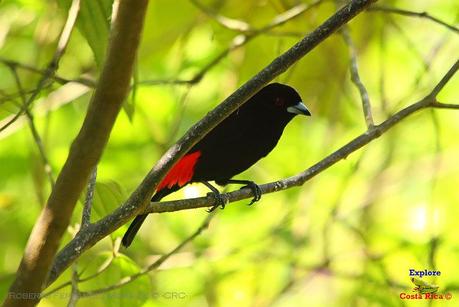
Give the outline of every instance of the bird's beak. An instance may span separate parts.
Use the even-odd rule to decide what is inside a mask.
[[[304,102],[300,102],[295,105],[291,106],[287,108],[287,111],[294,114],[298,114],[302,115],[311,116],[311,113],[303,103]]]

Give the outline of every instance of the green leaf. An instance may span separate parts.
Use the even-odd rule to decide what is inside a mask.
[[[100,67],[103,63],[108,42],[112,10],[113,0],[91,0],[89,1],[81,1],[80,6],[80,10],[76,25],[87,41],[93,52],[98,67]],[[70,0],[57,0],[60,6],[67,10],[69,9],[72,1]]]
[[[105,182],[97,182],[96,184],[93,202],[93,210],[97,217],[97,218],[101,218],[107,215],[116,209],[126,198],[126,193],[118,183],[114,181],[109,181]]]
[[[133,121],[135,110],[135,99],[134,101],[133,97],[129,97],[124,101],[123,105],[123,109],[127,116],[130,122],[132,123]]]
[[[148,275],[144,275],[133,281],[124,285],[118,289],[105,292],[91,298],[97,300],[102,300],[105,306],[140,306],[151,297],[151,283]],[[108,267],[96,277],[80,284],[80,289],[84,291],[91,291],[108,287],[118,283],[125,278],[139,272],[140,268],[135,262],[125,255],[119,254],[111,261]],[[93,258],[85,269],[85,273],[82,278],[93,275],[101,269],[105,267],[112,256],[112,252],[103,252],[93,257]]]

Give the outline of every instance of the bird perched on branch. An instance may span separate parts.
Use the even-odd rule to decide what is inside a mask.
[[[310,112],[303,103],[299,95],[292,87],[277,83],[272,83],[263,88],[238,109],[221,122],[189,150],[171,169],[157,187],[156,192],[152,197],[152,201],[158,201],[169,194],[192,182],[200,182],[208,186],[217,198],[217,204],[209,210],[212,211],[220,205],[223,209],[225,203],[217,189],[208,182],[213,181],[220,185],[233,184],[241,184],[253,191],[254,197],[250,204],[258,201],[261,197],[261,189],[252,181],[231,179],[236,175],[244,171],[271,152],[280,138],[286,126],[297,114],[311,116]],[[128,248],[148,214],[141,214],[136,217],[130,225],[122,240],[122,245]]]

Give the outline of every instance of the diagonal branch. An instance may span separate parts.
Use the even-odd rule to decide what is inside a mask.
[[[189,236],[179,243],[176,247],[166,254],[163,255],[155,261],[134,274],[123,278],[112,285],[94,290],[88,291],[78,291],[78,298],[98,295],[115,290],[138,279],[140,277],[147,274],[152,271],[157,269],[168,259],[179,251],[186,245],[192,241],[209,227],[210,222],[217,212],[218,211],[213,211],[208,215],[197,229]],[[76,283],[85,282],[98,276],[106,270],[113,261],[114,257],[111,257],[96,273],[84,278],[77,278]],[[72,275],[72,280],[64,283],[63,284],[48,292],[43,294],[41,297],[49,296],[66,287],[70,286],[75,287],[75,280]]]
[[[173,146],[168,150],[147,175],[142,182],[126,201],[126,202],[112,213],[94,224],[89,225],[84,232],[82,232],[66,245],[56,258],[47,282],[48,286],[74,261],[85,251],[106,236],[126,223],[135,215],[145,210],[156,186],[174,164],[197,142],[207,133],[265,85],[286,70],[342,26],[371,4],[375,0],[354,0],[342,8],[316,29],[276,59],[242,86],[196,124]]]
[[[111,291],[115,290],[125,285],[130,283],[154,270],[158,268],[168,259],[175,254],[180,250],[186,245],[197,237],[206,229],[207,229],[211,220],[215,215],[216,212],[211,212],[205,219],[195,232],[193,233],[179,244],[172,250],[141,270],[137,273],[122,279],[118,282],[110,286],[94,290],[84,292],[82,291],[79,293],[81,297],[86,297],[98,295]]]
[[[377,138],[404,119],[418,111],[425,108],[442,108],[445,106],[449,108],[459,109],[459,105],[446,104],[442,104],[435,101],[435,98],[432,93],[420,101],[413,104],[397,113],[379,125],[362,134],[341,148],[303,172],[295,176],[282,180],[260,186],[264,194],[278,191],[301,185],[328,168]],[[160,213],[214,206],[215,198],[211,196],[198,198],[173,201],[157,202],[151,203],[146,212],[151,213]],[[80,292],[81,297],[99,295],[119,288],[135,280],[139,277],[155,269],[169,257],[198,235],[206,226],[201,226],[198,230],[173,250],[142,270],[138,273],[125,278],[110,286],[103,288],[86,292]],[[252,197],[250,189],[244,189],[224,194],[225,198],[232,202]],[[459,60],[452,67],[449,71],[438,84],[445,85],[459,68]],[[203,225],[207,225],[211,216],[210,214]],[[62,286],[67,286],[71,283],[67,283]],[[62,288],[58,287],[55,291]]]
[[[41,292],[62,237],[69,223],[73,210],[78,199],[85,186],[91,172],[100,158],[124,99],[129,89],[129,85],[146,9],[148,0],[125,0],[121,2],[111,35],[106,61],[102,71],[98,86],[91,101],[84,121],[81,130],[71,146],[68,157],[58,177],[54,188],[30,235],[22,260],[17,272],[15,280],[11,286],[3,306],[32,306],[39,302],[39,293]],[[62,45],[60,40],[56,54],[60,54]],[[25,292],[31,295],[27,299],[22,299]],[[70,35],[65,29],[63,33]]]
[[[458,59],[455,63],[440,81],[435,87],[429,95],[431,97],[436,99],[436,98],[439,93],[446,85],[459,69],[459,61]]]
[[[298,175],[274,182],[259,186],[264,194],[271,193],[290,188],[296,186],[300,186],[320,173],[369,143],[379,137],[397,124],[402,120],[422,109],[428,108],[449,109],[455,109],[459,110],[459,105],[451,104],[445,104],[437,102],[436,96],[439,92],[449,81],[459,69],[459,59],[455,63],[429,94],[421,100],[406,107],[393,115],[380,124],[374,126],[334,152]],[[216,198],[209,194],[209,196],[197,198],[172,201],[156,202],[152,202],[145,212],[148,213],[160,213],[215,206]],[[253,197],[251,189],[241,189],[228,193],[221,194],[229,203]]]

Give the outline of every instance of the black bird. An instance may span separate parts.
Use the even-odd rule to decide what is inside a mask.
[[[231,180],[232,177],[244,171],[271,152],[280,138],[286,125],[298,114],[310,116],[310,112],[303,103],[299,95],[292,87],[277,83],[272,83],[263,88],[238,109],[225,119],[212,130],[200,141],[193,146],[186,155],[181,158],[173,167],[158,186],[156,191],[151,200],[156,201],[192,182],[200,182],[205,184],[219,197],[219,191],[207,182],[214,181],[220,185],[225,185],[230,183],[243,184],[252,189],[255,196],[251,203],[259,200],[261,196],[261,190],[254,182],[246,180]],[[136,217],[129,227],[122,240],[122,245],[128,248],[148,214],[141,214]],[[210,209],[211,211],[220,205],[224,208],[224,201]]]

